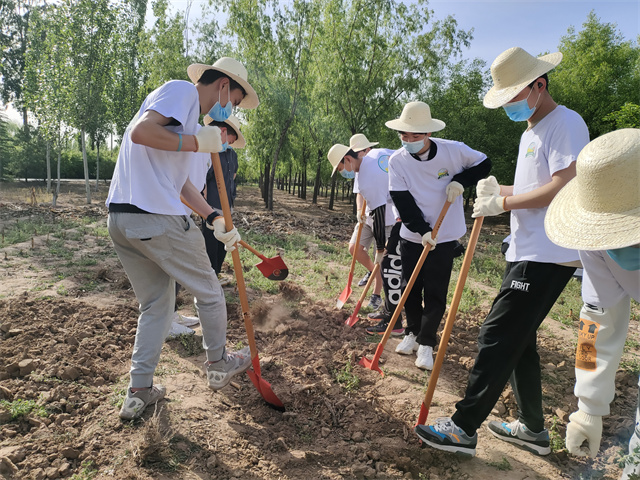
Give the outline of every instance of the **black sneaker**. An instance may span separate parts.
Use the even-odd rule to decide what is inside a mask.
[[[533,432],[526,427],[522,422],[516,420],[511,423],[492,421],[488,424],[488,428],[493,435],[502,440],[518,445],[527,450],[537,455],[542,456],[551,454],[549,431],[545,429],[538,433]]]
[[[367,283],[370,277],[372,272],[370,271],[368,271],[360,281],[359,280],[358,286],[361,287],[365,286]]]
[[[386,312],[384,308],[382,308],[368,314],[367,317],[370,320],[375,320],[379,321],[382,320],[386,320],[387,322],[390,320],[391,316],[390,314]]]
[[[373,335],[382,335],[385,333],[389,323],[389,318],[383,319],[376,325],[365,328],[367,333]],[[395,328],[391,332],[391,336],[396,336],[396,337],[404,335],[404,329],[399,319],[396,323]]]
[[[372,308],[373,310],[377,310],[381,307],[382,303],[382,299],[380,295],[372,294],[369,302],[367,306],[367,308]]]

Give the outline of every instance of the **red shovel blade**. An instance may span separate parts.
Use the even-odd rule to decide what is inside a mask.
[[[378,360],[375,356],[373,360],[370,360],[365,357],[364,357],[359,361],[359,365],[363,367],[377,372],[384,376],[384,372],[378,367]]]
[[[419,416],[416,425],[415,424],[414,427],[418,425],[424,425],[428,416],[429,411],[429,407],[426,406],[424,402],[422,402],[420,409]]]
[[[250,379],[265,401],[272,407],[279,410],[284,411],[285,409],[284,405],[281,401],[275,394],[272,389],[270,384],[261,377],[259,373],[260,371],[258,355],[256,355],[252,360],[254,368],[253,370],[250,369],[246,371]]]
[[[262,261],[255,266],[261,271],[264,276],[270,280],[274,280],[279,281],[284,280],[288,275],[288,268],[281,257],[278,254],[276,257],[268,258],[264,257]]]
[[[345,322],[346,326],[352,327],[356,324],[359,318],[358,315],[357,315],[360,309],[363,302],[360,299],[357,303],[353,313],[352,314]]]
[[[350,275],[349,280],[347,285],[340,295],[337,301],[336,306],[338,309],[341,309],[347,301],[351,295],[352,293],[351,283],[352,281],[352,275],[351,277]]]

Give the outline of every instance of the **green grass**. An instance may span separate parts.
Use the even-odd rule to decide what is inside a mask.
[[[81,471],[73,475],[69,480],[91,480],[95,478],[98,473],[98,470],[94,464],[91,460],[84,460],[81,465]]]
[[[37,217],[32,219],[5,224],[3,228],[4,239],[0,241],[0,246],[2,247],[24,242],[29,241],[33,236],[48,235],[59,236],[63,234],[62,232],[95,222],[95,218],[84,217],[80,219],[67,219],[39,218]]]
[[[559,426],[561,423],[558,418],[558,417],[554,415],[552,420],[552,424],[549,430],[550,440],[550,445],[552,452],[559,452],[565,448],[564,438],[563,440],[562,436],[559,431]]]
[[[31,414],[41,417],[47,417],[48,413],[44,406],[40,405],[35,400],[28,400],[18,399],[13,401],[1,400],[0,405],[10,413],[12,421],[18,420]]]
[[[513,468],[510,463],[506,457],[502,457],[501,461],[499,462],[487,462],[487,464],[501,471],[509,471]]]
[[[360,379],[353,371],[353,366],[349,360],[342,369],[338,370],[334,370],[333,374],[336,381],[339,384],[343,387],[345,391],[350,392],[354,391],[358,388],[360,383]]]

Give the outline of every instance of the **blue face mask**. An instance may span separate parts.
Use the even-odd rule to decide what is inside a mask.
[[[224,142],[222,145],[222,149],[221,152],[225,152],[229,148],[229,144],[228,142]]]
[[[540,94],[533,108],[528,107],[528,98],[533,90],[532,88],[527,98],[522,100],[506,104],[503,108],[508,116],[511,120],[516,122],[525,121],[529,119],[533,114],[535,112],[537,103],[539,99]]]
[[[219,99],[209,112],[209,116],[215,121],[219,122],[223,122],[228,119],[232,112],[233,106],[230,100],[230,92],[228,92],[229,96],[229,99],[225,107],[223,108],[220,103],[220,93],[219,95]]]
[[[412,154],[416,154],[422,150],[425,146],[424,140],[425,139],[413,142],[408,142],[402,141],[402,145],[408,153]]]
[[[354,179],[355,177],[355,171],[349,171],[342,169],[344,170],[340,171],[341,176],[347,179]]]
[[[631,271],[640,270],[640,249],[633,246],[617,249],[607,250],[607,254],[624,270]]]

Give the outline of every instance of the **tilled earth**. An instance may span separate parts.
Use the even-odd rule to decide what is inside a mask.
[[[110,245],[88,232],[73,237],[79,250],[66,264],[83,261],[88,267],[59,279],[56,258],[32,253],[46,243],[44,238],[0,250],[0,401],[0,472],[5,478],[36,479],[74,478],[163,479],[356,479],[369,478],[457,479],[618,478],[620,470],[615,462],[631,433],[637,376],[621,370],[618,374],[616,398],[606,419],[601,453],[596,460],[572,458],[561,447],[568,416],[576,407],[573,389],[574,334],[551,320],[540,334],[539,349],[543,368],[545,415],[558,443],[551,456],[539,458],[495,439],[484,428],[479,431],[478,455],[471,459],[423,448],[412,433],[429,376],[413,366],[413,359],[392,353],[398,340],[390,339],[381,362],[385,377],[357,365],[364,354],[371,358],[377,344],[367,341],[362,320],[353,329],[343,326],[354,302],[336,312],[334,299],[319,299],[296,283],[295,264],[289,265],[292,273],[276,295],[260,295],[253,290],[250,297],[263,376],[286,406],[285,412],[270,409],[245,375],[215,394],[207,388],[200,366],[204,360],[198,336],[166,342],[155,380],[167,387],[167,397],[136,422],[121,422],[117,414],[125,389],[138,312],[135,298]],[[353,225],[347,205],[337,213],[278,192],[276,212],[263,211],[254,188],[244,188],[235,216],[241,231],[243,222],[266,232],[285,234],[293,228],[347,240]],[[462,395],[475,356],[477,332],[489,306],[480,306],[474,311],[458,315],[428,419],[450,415]],[[86,215],[87,209],[98,211],[95,228],[104,226],[106,212],[99,206],[62,207],[54,214],[48,207],[0,203],[0,220],[48,214]],[[238,304],[229,304],[228,347],[246,341]],[[511,420],[515,413],[515,400],[508,386],[489,419]],[[86,288],[88,278],[101,288]],[[185,314],[190,301],[186,296],[182,300]],[[492,227],[502,234],[505,226],[497,224]],[[22,404],[26,410],[17,416],[15,410]],[[225,287],[228,296],[236,295],[232,287]],[[639,325],[632,323],[636,339]]]

